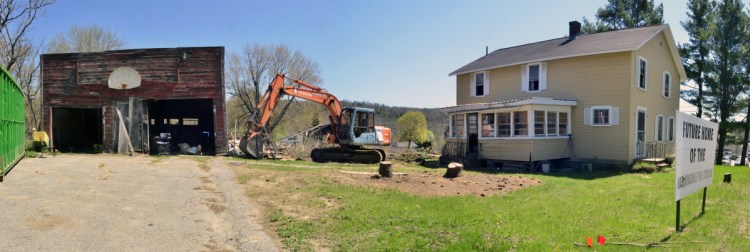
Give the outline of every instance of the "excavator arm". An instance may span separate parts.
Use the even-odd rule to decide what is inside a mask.
[[[257,135],[262,133],[264,128],[268,122],[275,108],[278,104],[283,95],[296,97],[324,105],[328,109],[331,116],[331,125],[335,131],[338,125],[339,117],[343,108],[336,96],[319,87],[297,80],[293,81],[302,87],[297,87],[284,85],[285,76],[278,73],[262,97],[257,107],[258,112],[256,122],[251,119],[249,127],[248,138],[252,138]]]
[[[338,143],[339,147],[320,148],[312,150],[311,155],[312,161],[321,162],[335,161],[344,162],[360,162],[371,163],[385,160],[386,154],[382,149],[367,149],[361,145],[390,145],[390,129],[382,126],[374,126],[374,110],[365,108],[343,108],[337,97],[321,88],[298,80],[293,81],[300,86],[285,85],[285,75],[277,74],[263,95],[257,107],[256,113],[248,120],[248,134],[240,140],[240,149],[246,154],[254,158],[261,158],[264,144],[273,148],[270,134],[265,128],[276,107],[283,96],[291,96],[324,105],[330,113],[330,124],[334,133],[328,136],[327,143]],[[356,118],[357,122],[353,122]]]

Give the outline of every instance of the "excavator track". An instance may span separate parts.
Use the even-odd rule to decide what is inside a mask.
[[[369,163],[367,164],[377,163],[385,160],[384,151],[379,149],[353,148],[341,147],[330,147],[326,148],[320,148],[314,149],[311,153],[312,161],[321,163],[328,162],[353,163]]]

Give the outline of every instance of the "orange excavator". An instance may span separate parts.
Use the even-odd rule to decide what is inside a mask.
[[[257,107],[257,112],[253,114],[248,122],[248,133],[240,140],[240,148],[247,156],[257,159],[263,158],[263,151],[264,145],[273,148],[274,144],[271,140],[270,133],[266,127],[272,113],[284,95],[296,97],[324,105],[328,109],[332,133],[326,137],[326,141],[331,144],[339,144],[335,147],[319,148],[312,150],[311,155],[312,160],[316,162],[337,162],[376,163],[386,159],[386,153],[381,149],[364,148],[365,145],[378,146],[388,146],[391,141],[391,132],[390,128],[374,125],[375,119],[375,111],[369,108],[349,107],[343,108],[336,96],[319,87],[297,80],[293,81],[300,86],[284,85],[285,78],[284,74],[277,74],[262,97]]]

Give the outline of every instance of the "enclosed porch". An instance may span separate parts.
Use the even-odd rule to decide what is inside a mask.
[[[510,166],[524,166],[533,171],[536,167],[544,164],[553,165],[560,160],[567,160],[571,158],[572,154],[571,115],[572,107],[578,103],[574,100],[566,100],[547,98],[529,98],[502,102],[461,105],[442,109],[449,115],[449,138],[443,149],[443,155],[452,159],[484,167],[493,167],[506,168]]]

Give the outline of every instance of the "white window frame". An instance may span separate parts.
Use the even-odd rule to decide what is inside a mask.
[[[478,71],[480,72],[475,72],[471,74],[470,83],[470,96],[473,97],[483,97],[488,95],[489,91],[489,75],[488,71]],[[479,74],[483,74],[483,94],[481,95],[477,95],[476,92],[476,82],[477,78],[475,77]]]
[[[457,113],[455,114],[450,114],[449,117],[449,131],[450,135],[449,138],[456,139],[462,139],[466,138],[467,134],[467,117],[468,117],[466,113]],[[464,135],[460,137],[457,133],[454,137],[453,132],[453,117],[459,115],[463,115],[463,129]]]
[[[612,126],[612,106],[591,106],[591,126]],[[598,110],[608,110],[608,115],[607,119],[608,119],[606,124],[596,124],[595,121],[595,111]]]
[[[530,93],[540,92],[543,90],[542,87],[542,68],[541,63],[531,63],[527,65],[526,70],[526,79],[527,91]],[[530,81],[530,68],[533,66],[537,66],[538,68],[539,73],[538,74],[539,78],[537,88],[539,89],[535,90],[531,90]]]
[[[649,62],[644,57],[638,56],[636,62],[636,71],[635,86],[639,89],[645,91],[647,91],[648,87],[649,71]],[[644,81],[643,86],[642,88],[640,84],[641,65],[641,61],[645,61]]]
[[[545,110],[545,136],[549,137],[553,137],[560,136],[559,129],[560,118],[559,111],[551,111],[547,110],[546,112]],[[554,130],[556,134],[552,135],[550,134],[549,123],[549,114],[552,113],[555,115]]]
[[[558,120],[557,126],[558,128],[558,136],[561,137],[566,137],[570,134],[572,125],[571,124],[571,117],[572,111],[557,111],[558,115],[557,114]],[[561,118],[560,113],[566,113],[565,119],[566,121],[566,127],[565,132],[560,132],[560,122]]]
[[[534,128],[533,129],[534,131],[531,135],[531,137],[536,138],[554,138],[565,137],[569,134],[570,128],[570,112],[554,110],[549,110],[541,109],[543,110],[535,109],[530,110],[535,114],[532,116]],[[543,121],[544,129],[544,135],[536,135],[536,112],[544,112],[544,117]],[[558,133],[556,135],[551,135],[548,121],[550,113],[553,113],[556,117],[554,130]],[[566,128],[565,132],[560,132],[560,122],[563,121],[561,118],[560,113],[566,113],[566,117],[564,119],[566,124]]]
[[[656,142],[660,142],[664,141],[664,116],[658,113],[655,117],[655,130],[654,141]]]
[[[533,110],[527,110],[515,110],[511,111],[511,138],[529,138],[533,137],[533,130],[531,127],[531,125],[533,121]],[[524,135],[516,135],[515,130],[516,132],[516,128],[515,113],[519,113],[517,112],[525,112],[526,114],[526,134]]]
[[[672,80],[671,75],[668,71],[664,71],[663,75],[662,84],[662,96],[668,99],[671,98],[671,84]],[[666,94],[665,96],[665,92],[666,90]]]
[[[513,111],[496,111],[498,112],[493,112],[495,115],[495,125],[496,129],[495,136],[497,138],[509,138],[513,137]],[[499,122],[500,122],[499,118],[499,114],[501,114],[502,113],[507,113],[509,117],[509,134],[506,136],[500,136],[499,133]]]
[[[481,139],[489,139],[497,137],[498,132],[497,121],[497,113],[493,112],[491,113],[479,113],[478,122],[479,120],[478,127],[478,138]],[[484,115],[492,115],[493,117],[493,122],[492,126],[494,130],[492,135],[490,136],[483,136],[482,132],[484,120],[483,119]]]
[[[547,89],[547,66],[546,62],[535,62],[522,65],[521,87],[521,91],[525,93],[538,93],[543,91]],[[530,90],[529,79],[530,74],[529,74],[531,66],[539,66],[539,79],[538,90]]]
[[[669,116],[667,122],[667,139],[669,142],[673,142],[674,141],[675,133],[675,127],[674,122],[675,124],[675,119],[673,116]],[[671,127],[668,126],[671,124]]]

